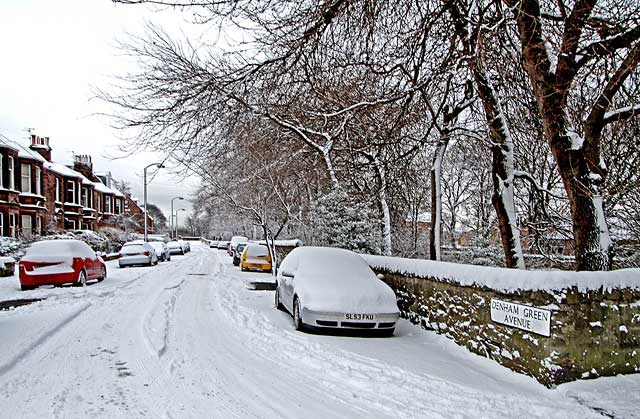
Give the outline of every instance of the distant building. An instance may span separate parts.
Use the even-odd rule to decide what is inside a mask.
[[[75,155],[73,166],[67,166],[51,161],[50,138],[31,135],[31,143],[28,148],[0,134],[0,235],[9,237],[26,236],[64,230],[88,229],[94,231],[104,227],[114,227],[141,233],[144,225],[144,212],[136,202],[113,187],[110,174],[98,176],[94,173],[91,156],[87,155]],[[149,230],[153,231],[153,219],[149,216],[147,221]]]

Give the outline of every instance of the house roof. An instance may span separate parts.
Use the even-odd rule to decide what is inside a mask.
[[[22,158],[30,159],[42,162],[46,162],[46,160],[38,153],[28,148],[23,146],[17,142],[10,139],[2,134],[0,134],[0,143],[8,147],[18,151],[18,156]]]
[[[58,163],[45,161],[44,167],[56,173],[66,177],[72,177],[80,179],[85,178],[82,174],[66,166]]]

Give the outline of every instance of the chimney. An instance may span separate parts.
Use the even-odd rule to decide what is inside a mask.
[[[30,149],[37,152],[46,160],[50,162],[51,160],[51,149],[49,145],[49,137],[42,137],[32,134],[31,139]]]
[[[95,179],[94,178],[93,172],[92,159],[90,155],[74,155],[74,164],[73,169],[76,171],[82,173],[86,177],[91,180]]]

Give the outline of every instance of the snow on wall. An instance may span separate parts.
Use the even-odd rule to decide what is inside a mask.
[[[534,291],[558,291],[575,287],[581,292],[603,288],[609,290],[620,288],[627,288],[640,289],[640,269],[625,269],[607,272],[540,271],[527,271],[502,268],[459,264],[447,262],[442,262],[370,255],[362,255],[372,268],[423,278],[434,278],[447,282],[454,282],[464,286],[473,286],[484,287],[503,292],[512,292],[521,290]]]

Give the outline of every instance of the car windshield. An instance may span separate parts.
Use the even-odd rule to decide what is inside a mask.
[[[237,248],[238,252],[242,252],[247,245],[246,243],[241,243],[237,245]]]

